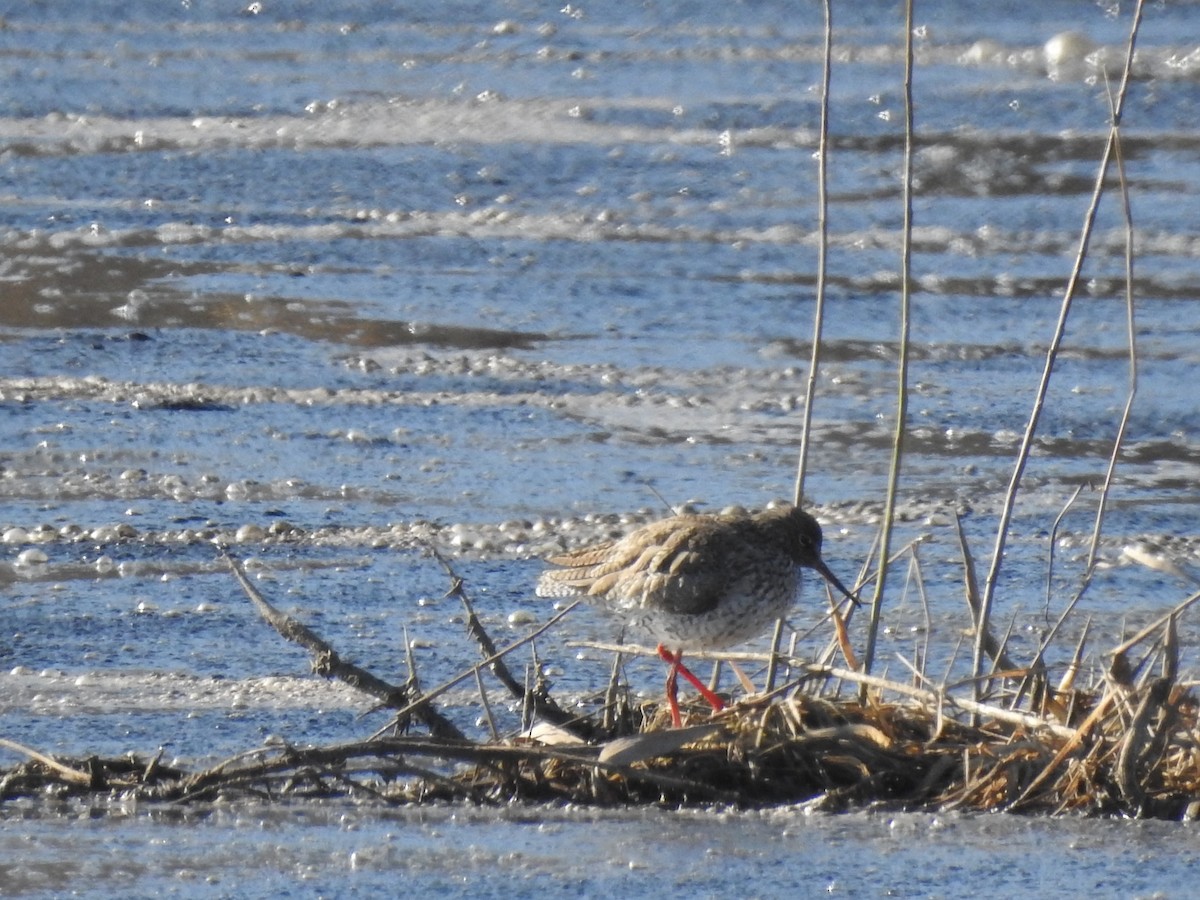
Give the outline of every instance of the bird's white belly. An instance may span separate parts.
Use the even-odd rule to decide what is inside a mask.
[[[739,592],[727,594],[715,609],[701,614],[683,614],[643,608],[625,610],[624,615],[629,625],[637,631],[674,650],[719,650],[737,645],[761,636],[771,628],[776,620],[786,615],[796,595],[794,588],[787,592],[780,591],[777,596],[769,599]]]

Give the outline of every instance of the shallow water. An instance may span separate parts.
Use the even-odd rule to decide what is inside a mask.
[[[544,554],[660,515],[662,497],[708,510],[790,496],[808,362],[816,263],[815,172],[821,12],[788,4],[420,5],[326,5],[105,3],[6,10],[0,41],[0,253],[0,734],[46,751],[80,755],[157,751],[191,765],[277,738],[317,742],[363,736],[386,721],[350,692],[306,678],[308,659],[260,623],[217,557],[211,541],[231,543],[267,596],[385,678],[405,678],[405,628],[426,685],[455,674],[476,654],[426,541],[451,554],[485,623],[498,637],[518,636],[549,613],[530,593]],[[1049,3],[1036,8],[940,3],[919,10],[911,432],[895,547],[919,538],[930,620],[914,586],[892,579],[879,658],[894,668],[929,638],[932,671],[948,666],[965,621],[955,508],[979,559],[985,562],[1107,133],[1106,73],[1116,83],[1129,9]],[[1194,125],[1200,58],[1189,44],[1190,12],[1168,4],[1147,10],[1122,138],[1136,232],[1138,394],[1099,551],[1101,569],[1062,645],[1091,617],[1093,665],[1125,630],[1148,622],[1191,590],[1185,579],[1131,564],[1121,549],[1145,541],[1185,567],[1192,562],[1200,425],[1188,384],[1196,363],[1200,150]],[[888,4],[839,9],[831,117],[829,302],[807,495],[826,527],[826,558],[847,581],[869,551],[881,507],[894,414],[902,131],[899,18]],[[1058,527],[1049,604],[1045,585],[1052,525],[1076,488],[1102,479],[1128,383],[1122,211],[1113,194],[1105,203],[1023,488],[997,596],[997,614],[1024,657],[1078,583],[1098,498],[1086,489]],[[0,843],[36,847],[45,875],[8,871],[14,890],[71,891],[100,872],[102,888],[149,892],[269,894],[291,879],[317,879],[328,892],[367,890],[402,867],[393,848],[343,882],[352,848],[336,818],[275,819],[271,846],[251,840],[228,858],[205,853],[250,822],[214,810],[199,831],[165,825],[148,813],[67,820],[10,814],[0,825]],[[884,838],[875,817],[802,818],[806,854],[779,840],[738,843],[727,883],[696,875],[702,894],[738,884],[767,896],[780,884],[955,897],[963,864],[920,817]],[[1179,890],[1179,871],[1105,853],[1107,842],[1147,833],[1113,823],[1010,823],[964,817],[950,831],[993,862],[996,885],[1074,890],[1086,871],[1100,890],[1137,894],[1128,866],[1165,894]],[[566,820],[523,875],[527,887],[659,885],[678,836],[584,877],[569,854],[587,817]],[[557,693],[584,703],[606,683],[609,659],[574,642],[613,639],[612,622],[581,609],[537,645]],[[777,827],[772,819],[598,816],[589,834],[701,830],[706,846]],[[497,858],[523,851],[529,826],[459,811],[444,817]],[[110,841],[193,848],[125,870],[106,857]],[[1042,45],[1068,28],[1087,33],[1097,52],[1076,42],[1054,66]],[[64,834],[89,834],[76,869],[53,868]],[[476,728],[478,699],[466,691],[449,696],[450,714]],[[994,827],[1024,849],[1028,866],[992,856]],[[837,842],[879,861],[861,869],[827,863]],[[628,673],[638,691],[658,691],[662,671],[635,661]],[[388,820],[362,815],[374,845],[388,847]],[[414,825],[404,839],[428,855],[438,840]],[[453,889],[441,856],[419,877]],[[792,619],[805,632],[817,619],[803,604]],[[1164,829],[1155,839],[1170,847],[1191,833]],[[799,646],[815,652],[828,638],[820,628]],[[912,854],[935,874],[914,883]],[[245,882],[254,856],[276,860]]]
[[[364,813],[353,808],[309,804],[299,807],[222,807],[200,815],[135,809],[9,819],[0,844],[9,860],[19,856],[22,866],[0,864],[0,885],[8,896],[58,892],[91,898],[135,891],[137,896],[268,897],[298,891],[311,896],[367,896],[393,892],[398,878],[409,889],[450,897],[522,898],[562,894],[653,897],[673,888],[700,897],[867,896],[967,898],[977,896],[981,884],[1000,895],[1188,896],[1195,827],[1142,822],[1048,821],[1009,817],[850,814],[839,816],[809,815],[801,810],[748,813],[635,811],[600,813],[552,809],[488,811],[434,808]]]

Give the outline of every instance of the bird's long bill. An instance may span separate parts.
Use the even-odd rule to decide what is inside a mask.
[[[856,606],[861,605],[859,599],[846,588],[837,577],[822,560],[818,558],[811,567],[821,575],[834,587],[847,598]]]

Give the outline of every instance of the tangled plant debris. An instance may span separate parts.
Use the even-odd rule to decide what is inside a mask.
[[[1055,687],[1033,666],[994,671],[980,692],[968,683],[945,689],[917,670],[914,684],[888,680],[858,672],[851,652],[845,665],[807,662],[786,655],[744,654],[721,657],[782,667],[792,676],[770,692],[749,696],[715,714],[699,703],[685,708],[686,727],[673,730],[658,703],[633,704],[616,673],[596,711],[582,716],[557,704],[544,683],[515,678],[505,659],[553,627],[570,606],[520,640],[498,650],[474,613],[462,582],[444,560],[454,594],[466,605],[468,630],[482,657],[446,684],[421,692],[417,681],[394,686],[347,661],[313,630],[270,605],[231,557],[230,568],[264,619],[281,635],[308,648],[316,675],[342,680],[395,712],[387,728],[360,741],[324,746],[274,744],[248,750],[200,772],[133,756],[112,759],[53,757],[4,739],[0,745],[24,761],[0,773],[0,799],[90,797],[175,804],[244,798],[299,799],[342,797],[386,805],[430,802],[700,805],[720,804],[746,808],[803,803],[826,811],[868,806],[916,810],[956,809],[1191,819],[1200,815],[1200,738],[1195,692],[1179,676],[1178,617],[1200,597],[1196,594],[1107,654],[1108,666],[1090,686],[1076,686],[1078,664]],[[493,678],[523,707],[522,728],[503,735],[493,719],[483,740],[467,736],[436,703],[451,686],[474,679],[491,720],[487,683]],[[645,647],[591,645],[621,654],[655,652]],[[995,663],[1008,655],[1003,642],[987,640]],[[848,655],[841,620],[836,651]]]

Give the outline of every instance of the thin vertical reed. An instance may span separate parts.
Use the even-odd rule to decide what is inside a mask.
[[[863,657],[863,671],[869,674],[872,670],[890,555],[890,545],[894,522],[896,497],[902,460],[907,419],[911,290],[912,213],[912,169],[914,134],[913,92],[914,46],[913,0],[907,0],[905,10],[904,131],[902,261],[901,270],[900,319],[898,350],[896,419],[880,542],[879,567],[871,604],[866,648]]]
[[[1121,85],[1111,112],[1112,122],[1087,211],[1074,264],[1065,290],[1058,319],[1050,345],[1029,418],[1018,453],[1013,473],[1004,499],[989,571],[983,591],[974,651],[973,672],[977,679],[982,672],[985,637],[1018,489],[1028,460],[1033,438],[1044,406],[1049,384],[1063,340],[1067,320],[1081,277],[1107,175],[1119,143],[1119,130],[1129,84],[1137,36],[1143,14],[1143,0],[1138,0],[1134,11]]]
[[[1126,400],[1113,445],[1100,495],[1085,571],[1085,579],[1090,579],[1094,570],[1103,521],[1119,455],[1128,426],[1138,387],[1138,365],[1136,335],[1134,282],[1134,226],[1127,179],[1117,124],[1115,118],[1111,137],[1119,180],[1125,231],[1125,281],[1126,323],[1129,357],[1128,384]]]
[[[812,343],[802,419],[801,437],[793,502],[798,506],[802,504],[811,433],[812,411],[816,393],[824,315],[826,292],[828,245],[828,232],[827,215],[828,209],[827,186],[828,134],[829,99],[831,76],[832,36],[833,32],[831,0],[824,0],[824,42],[820,129],[817,154],[818,232],[818,251],[816,289]]]

